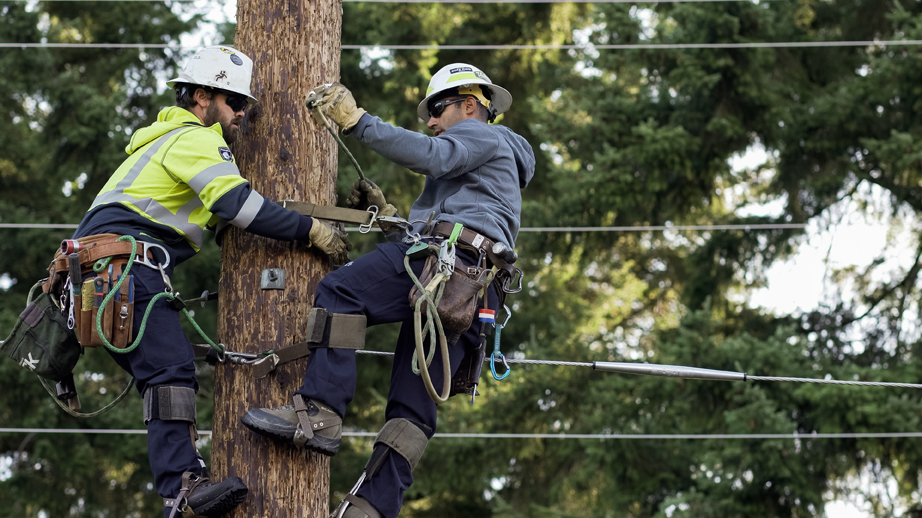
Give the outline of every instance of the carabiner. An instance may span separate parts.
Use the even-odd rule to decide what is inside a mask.
[[[365,210],[371,214],[370,221],[366,224],[359,226],[359,232],[362,234],[366,234],[370,232],[377,218],[379,212],[379,208],[375,205],[371,205]]]
[[[504,355],[500,352],[492,352],[490,359],[490,364],[491,372],[495,380],[499,381],[505,379],[511,373],[511,369]],[[496,367],[496,363],[497,355],[501,360],[506,370],[501,376],[497,374]]]
[[[157,266],[157,268],[161,275],[165,285],[164,292],[171,294],[175,294],[168,275],[164,272],[164,266],[161,264]]]

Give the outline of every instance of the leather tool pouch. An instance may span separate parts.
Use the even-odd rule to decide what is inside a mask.
[[[455,258],[455,271],[449,278],[445,286],[443,295],[437,309],[443,327],[447,335],[460,335],[470,328],[476,312],[478,297],[481,291],[489,285],[493,278],[492,271],[476,267],[469,267],[462,263],[460,259]],[[427,259],[419,280],[423,286],[427,286],[437,272],[438,262],[438,255],[432,254]],[[422,295],[421,290],[415,285],[409,295],[411,307],[415,308],[417,302]],[[421,307],[425,310],[426,305],[425,301]]]
[[[69,379],[82,351],[74,333],[67,328],[67,318],[51,293],[40,293],[26,308],[20,315],[11,334],[0,346],[0,350],[23,367],[46,379],[59,382]]]
[[[116,348],[125,349],[131,342],[134,310],[133,289],[133,279],[130,274],[124,279],[118,292],[104,307],[102,303],[109,294],[110,289],[114,289],[128,259],[121,258],[113,258],[111,280],[109,271],[105,271],[84,281],[82,289],[82,304],[78,326],[81,345],[85,347],[96,347],[104,345],[97,326],[99,313],[102,313],[102,332],[106,340]]]

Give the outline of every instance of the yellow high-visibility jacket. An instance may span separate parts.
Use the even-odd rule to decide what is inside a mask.
[[[287,210],[263,197],[251,188],[248,181],[241,177],[233,156],[223,137],[220,123],[206,128],[195,115],[181,107],[164,108],[159,114],[157,122],[134,133],[126,150],[130,156],[114,173],[99,193],[75,235],[82,236],[105,232],[136,234],[142,239],[146,236],[170,245],[178,256],[173,264],[193,255],[201,248],[205,227],[214,227],[221,219],[256,234],[283,240],[306,239],[311,223],[309,218]]]

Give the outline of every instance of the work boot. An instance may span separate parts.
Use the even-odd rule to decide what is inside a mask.
[[[382,518],[382,516],[375,507],[370,504],[365,498],[350,494],[331,512],[330,518]],[[346,506],[344,514],[342,510],[344,506]]]
[[[299,448],[303,448],[329,456],[335,455],[341,443],[342,427],[342,420],[335,411],[323,404],[295,394],[293,405],[287,405],[277,408],[258,408],[247,411],[241,421],[244,426],[260,434],[282,443],[292,443]]]
[[[199,476],[190,472],[184,472],[182,479],[182,487],[178,496],[171,499],[164,499],[164,507],[171,510],[170,518],[181,517],[185,518],[214,517],[221,516],[231,511],[245,500],[248,492],[248,488],[239,477],[232,477],[219,482],[211,482],[207,476]]]

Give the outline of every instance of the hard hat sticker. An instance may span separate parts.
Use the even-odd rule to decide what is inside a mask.
[[[220,50],[227,54],[233,55],[235,50],[227,48],[223,47],[220,47]]]
[[[230,60],[236,65],[241,66],[243,65],[243,62],[241,58],[235,54],[234,54],[230,56]]]
[[[475,71],[474,74],[479,78],[485,81],[490,82],[490,80],[486,74],[481,71]]]
[[[233,156],[232,153],[230,149],[225,147],[220,147],[219,146],[218,151],[223,160],[230,162],[234,161],[233,160]]]
[[[460,68],[455,68],[450,70],[449,72],[450,74],[454,74],[460,72],[471,72],[474,70],[470,67],[458,67]]]

